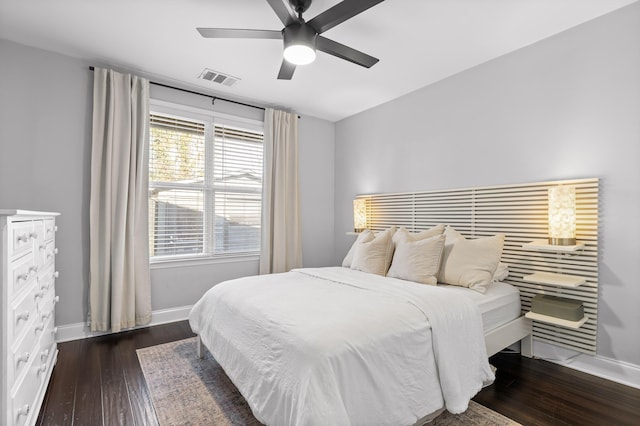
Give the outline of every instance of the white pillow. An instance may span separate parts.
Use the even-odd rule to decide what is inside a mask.
[[[417,241],[429,238],[443,234],[445,227],[442,223],[427,230],[422,231],[414,233],[409,232],[406,228],[400,227],[396,232],[393,237],[394,244],[397,245],[398,240],[408,239],[408,241]]]
[[[495,282],[499,282],[504,280],[509,276],[509,272],[508,267],[505,263],[499,262],[499,263],[493,276],[493,281]]]
[[[484,293],[487,287],[492,281],[500,259],[504,243],[504,234],[498,234],[494,236],[475,239],[456,239],[451,243],[446,242],[438,276],[438,282],[471,288],[479,292]]]
[[[437,235],[430,238],[416,240],[412,240],[410,236],[406,235],[396,238],[399,232],[392,237],[396,241],[395,250],[391,266],[388,271],[387,276],[416,282],[424,284],[437,285],[437,276],[443,252],[445,240],[444,235]]]
[[[343,260],[342,265],[344,267],[350,268],[352,261],[356,245],[363,242],[367,242],[373,240],[374,234],[370,229],[366,229],[361,232],[358,235],[355,242],[352,245],[350,249],[347,254]]]
[[[445,244],[451,244],[459,240],[463,240],[466,238],[451,226],[447,226],[444,232],[446,239]],[[508,266],[500,261],[492,278],[492,282],[499,282],[504,280],[508,277],[509,273]]]
[[[444,231],[444,234],[446,239],[445,244],[451,244],[458,240],[463,240],[466,238],[454,228],[450,226],[447,226]]]
[[[385,276],[392,260],[394,247],[392,237],[395,232],[395,226],[377,234],[371,241],[365,242],[361,242],[355,245],[353,257],[350,268],[379,275]]]

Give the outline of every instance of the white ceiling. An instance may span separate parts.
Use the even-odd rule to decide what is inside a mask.
[[[367,69],[319,52],[315,63],[297,68],[292,81],[276,80],[282,57],[282,42],[275,40],[203,39],[195,27],[249,28],[279,30],[283,26],[265,0],[0,0],[0,38],[89,60],[97,65],[109,65],[142,73],[157,81],[255,103],[292,109],[299,113],[336,121],[383,103],[494,58],[528,45],[638,0],[387,0],[326,32],[324,36],[379,58],[379,63]],[[240,78],[240,82],[230,88],[197,78],[206,67]],[[315,0],[304,16],[308,20],[335,4],[339,0]]]

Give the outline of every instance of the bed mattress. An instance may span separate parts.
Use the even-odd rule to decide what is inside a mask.
[[[519,290],[516,287],[504,282],[495,282],[489,285],[485,294],[466,288],[439,284],[438,286],[450,292],[455,293],[462,294],[472,299],[477,305],[481,315],[483,323],[483,331],[486,333],[521,316],[521,303]]]
[[[200,337],[248,402],[256,418],[266,424],[281,425],[362,425],[366,424],[391,425],[413,424],[422,417],[446,407],[452,413],[462,413],[467,407],[469,399],[494,378],[488,363],[480,311],[472,299],[474,291],[460,288],[442,291],[435,287],[365,273],[344,268],[318,268],[244,278],[215,285],[193,308],[190,315],[191,327]],[[490,307],[500,304],[502,285],[482,297],[485,312],[496,311]]]

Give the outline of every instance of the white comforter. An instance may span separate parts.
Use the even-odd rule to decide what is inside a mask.
[[[494,378],[488,363],[482,329],[482,320],[474,303],[465,297],[454,296],[440,288],[382,277],[339,267],[295,270],[288,273],[241,278],[216,285],[194,306],[190,314],[190,324],[248,402],[257,419],[269,425],[409,425],[426,415],[445,407],[454,414],[466,410],[470,398]]]

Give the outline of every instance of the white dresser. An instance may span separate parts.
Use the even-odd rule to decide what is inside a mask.
[[[0,371],[1,392],[0,409],[0,425],[32,425],[36,422],[57,357],[55,318],[55,305],[58,299],[55,293],[55,280],[58,274],[55,268],[55,233],[57,229],[55,223],[57,213],[35,212],[20,210],[0,210],[0,234],[2,238],[0,249],[1,296],[0,301],[1,360]]]

